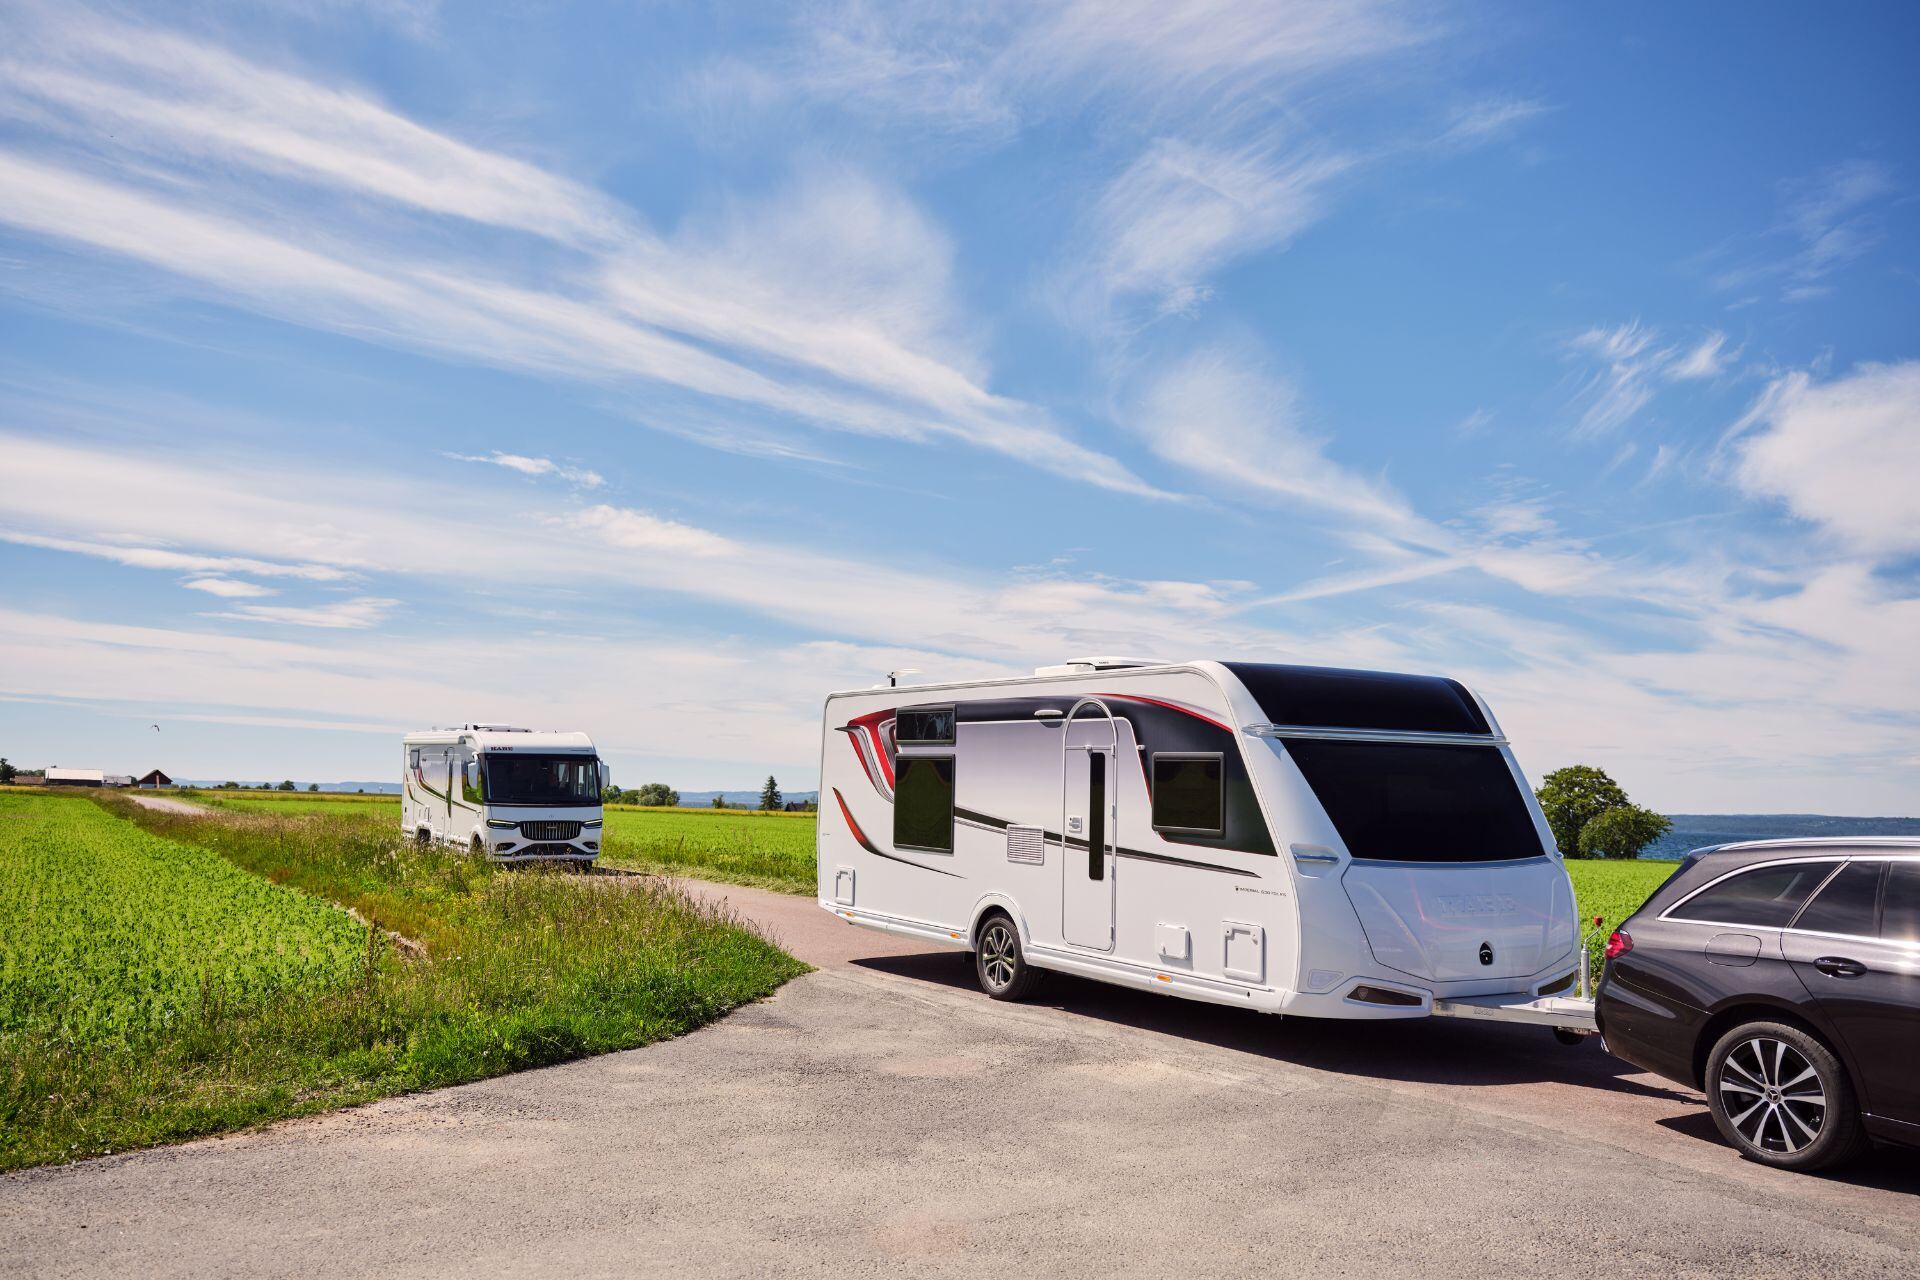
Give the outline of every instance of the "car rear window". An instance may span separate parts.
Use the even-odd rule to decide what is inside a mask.
[[[1833,860],[1771,866],[1738,873],[1703,890],[1668,912],[1669,918],[1775,928],[1785,926],[1819,885],[1835,869]]]
[[[1496,747],[1286,738],[1282,742],[1355,859],[1433,862],[1497,861],[1542,856],[1545,850],[1518,783],[1503,754]]]

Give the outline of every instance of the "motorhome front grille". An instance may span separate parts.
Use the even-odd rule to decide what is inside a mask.
[[[507,854],[514,857],[539,858],[576,857],[581,856],[581,850],[569,844],[549,843],[534,843],[507,850]]]
[[[555,821],[529,821],[520,823],[521,834],[527,839],[534,841],[571,841],[579,837],[582,826],[581,822]]]
[[[1007,858],[1009,862],[1039,865],[1044,862],[1044,834],[1040,827],[1010,826],[1006,829],[1007,843]]]

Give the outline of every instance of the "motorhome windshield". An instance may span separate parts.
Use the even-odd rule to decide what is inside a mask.
[[[598,762],[594,757],[581,755],[547,755],[489,752],[485,756],[485,798],[490,804],[563,806],[596,805],[601,803]]]
[[[1514,776],[1500,750],[1492,746],[1420,744],[1284,738],[1285,751],[1302,772],[1354,859],[1432,862],[1474,862],[1540,857],[1545,850]]]

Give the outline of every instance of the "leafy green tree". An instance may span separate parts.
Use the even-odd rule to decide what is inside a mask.
[[[1600,768],[1575,764],[1547,774],[1536,794],[1550,826],[1557,848],[1567,856],[1584,856],[1579,850],[1579,834],[1588,822],[1607,810],[1629,806],[1630,802],[1624,790]]]
[[[783,801],[775,776],[769,775],[763,787],[760,798],[760,810],[765,811],[775,811],[782,808]]]
[[[19,772],[5,757],[0,757],[0,785],[11,785]]]
[[[1593,817],[1581,828],[1578,838],[1578,853],[1585,858],[1634,859],[1650,844],[1671,829],[1672,824],[1666,817],[1636,805],[1629,804],[1608,809]]]
[[[659,807],[677,807],[680,803],[679,792],[666,784],[657,782],[643,784],[634,794],[634,803],[644,806]]]
[[[316,783],[310,783],[307,788],[308,793],[317,793],[320,789]]]
[[[275,789],[282,792],[293,792],[297,790],[296,784],[290,780],[283,780]]]
[[[729,807],[723,794],[717,793],[712,798],[710,807],[717,809],[725,809]]]

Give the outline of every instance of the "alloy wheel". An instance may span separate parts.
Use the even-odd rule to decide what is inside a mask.
[[[995,990],[1005,989],[1013,980],[1016,972],[1017,942],[1010,927],[1005,922],[997,920],[988,927],[981,940],[981,968],[987,980]]]
[[[1761,1152],[1793,1155],[1816,1141],[1828,1118],[1828,1100],[1818,1070],[1799,1049],[1779,1038],[1758,1034],[1736,1044],[1723,1061],[1718,1084],[1720,1105],[1732,1126],[1745,1142]]]

